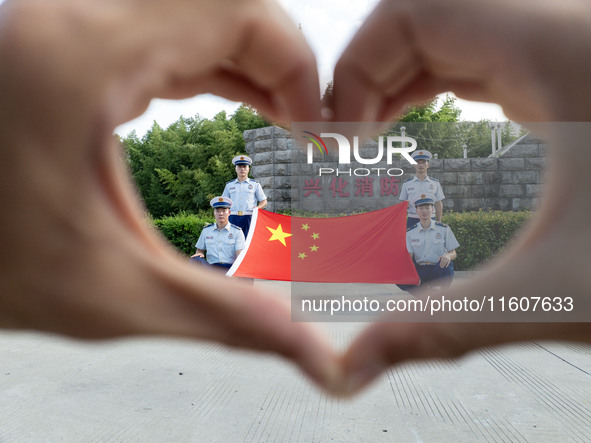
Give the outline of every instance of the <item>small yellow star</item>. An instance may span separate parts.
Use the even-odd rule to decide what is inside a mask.
[[[317,251],[319,248],[315,245],[314,245],[310,247],[312,253],[313,252],[317,252]]]
[[[310,228],[309,225],[310,224],[305,223],[307,224],[303,224],[302,227],[302,229],[306,231]]]
[[[308,256],[304,253],[299,253],[298,259],[299,258],[304,259]]]
[[[292,236],[292,234],[283,231],[281,224],[280,223],[276,229],[271,228],[267,226],[267,228],[272,234],[268,241],[279,240],[284,246],[288,246],[286,244],[285,238]]]
[[[317,233],[313,233],[311,237],[315,240],[319,238],[319,234]]]

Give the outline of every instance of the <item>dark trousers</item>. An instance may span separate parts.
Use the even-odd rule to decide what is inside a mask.
[[[253,215],[230,215],[229,218],[229,222],[241,228],[243,231],[246,240],[246,238],[247,238],[251,222],[252,216]]]
[[[232,265],[231,264],[221,263],[215,263],[211,264],[201,257],[191,257],[190,261],[202,265],[214,267],[219,268],[225,272],[229,269],[230,269]]]
[[[220,263],[216,263],[210,264],[204,259],[200,257],[191,257],[190,261],[199,265],[208,266],[220,271],[224,272],[224,274],[231,268],[232,264]],[[254,279],[248,278],[238,277],[238,279],[248,284],[254,284]]]
[[[420,279],[419,285],[396,285],[401,289],[412,293],[420,288],[423,284],[437,280],[437,285],[444,287],[448,287],[452,282],[454,275],[454,265],[452,261],[447,268],[441,268],[438,264],[420,265],[416,263],[414,264]]]

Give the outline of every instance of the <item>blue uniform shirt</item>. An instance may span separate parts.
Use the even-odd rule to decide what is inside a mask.
[[[423,228],[420,222],[407,230],[406,236],[407,250],[413,257],[414,261],[420,264],[434,264],[439,262],[439,257],[450,251],[454,250],[460,246],[452,231],[447,225],[431,220],[431,226],[427,229]]]
[[[204,227],[196,244],[196,249],[205,250],[207,262],[211,264],[216,263],[221,263],[232,264],[236,258],[236,251],[243,250],[245,246],[245,238],[242,230],[238,227],[230,223],[220,230],[215,223]]]
[[[409,201],[408,208],[408,217],[418,218],[414,202],[420,194],[434,194],[436,202],[444,199],[445,197],[443,193],[441,185],[437,179],[428,176],[423,180],[418,179],[418,177],[414,176],[403,183],[399,198],[402,201]]]
[[[231,209],[233,213],[239,211],[251,211],[256,207],[258,203],[267,199],[267,198],[260,184],[255,180],[247,178],[242,183],[237,179],[231,181],[226,184],[223,194],[224,197],[228,197],[232,200],[233,204]]]

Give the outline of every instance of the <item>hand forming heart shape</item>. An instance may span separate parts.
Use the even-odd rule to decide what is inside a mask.
[[[2,260],[0,270],[0,327],[47,330],[84,338],[102,338],[135,334],[156,334],[214,340],[228,345],[275,352],[293,361],[321,386],[340,395],[356,392],[388,366],[407,359],[456,356],[479,347],[520,340],[544,338],[591,341],[591,327],[584,323],[514,323],[505,325],[461,323],[375,323],[360,335],[344,355],[337,355],[311,325],[291,322],[289,307],[272,294],[196,269],[187,263],[144,223],[142,210],[111,134],[114,127],[142,113],[152,97],[183,98],[206,92],[249,103],[276,121],[321,121],[320,94],[314,56],[295,27],[272,1],[190,0],[159,1],[7,0],[0,8],[1,163],[7,169],[0,178]],[[464,98],[498,102],[515,121],[591,121],[591,63],[586,56],[591,50],[591,5],[584,0],[544,1],[535,4],[510,0],[384,0],[377,6],[343,54],[335,70],[333,114],[337,121],[388,121],[406,105],[449,90]],[[527,233],[479,279],[443,293],[448,297],[559,294],[566,288],[583,301],[591,286],[583,271],[591,261],[584,252],[591,239],[584,231],[591,209],[586,193],[590,175],[571,169],[571,158],[581,165],[591,164],[589,123],[557,125],[545,135],[558,149],[550,163],[548,190]]]

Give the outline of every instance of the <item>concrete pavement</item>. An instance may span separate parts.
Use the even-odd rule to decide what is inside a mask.
[[[0,332],[0,442],[186,442],[285,441],[320,442],[332,441],[403,442],[542,442],[589,441],[591,437],[591,347],[576,344],[534,343],[479,351],[457,361],[412,362],[391,370],[363,394],[352,400],[332,399],[319,392],[289,364],[272,356],[227,349],[213,344],[178,340],[142,339],[95,343],[69,341],[55,335]],[[366,323],[330,323],[325,326],[335,346],[345,347]]]

